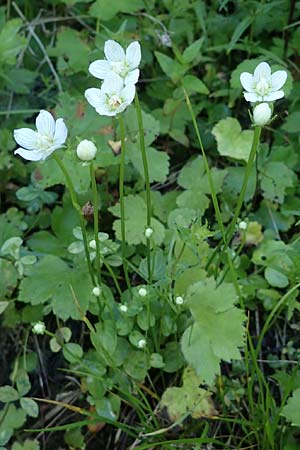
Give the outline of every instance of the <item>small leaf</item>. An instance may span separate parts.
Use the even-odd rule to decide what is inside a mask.
[[[281,415],[282,415],[295,426],[300,426],[300,389],[296,389],[293,393],[292,397],[289,398],[287,403],[285,407],[283,409]]]
[[[17,376],[17,380],[16,382],[18,391],[20,396],[24,396],[26,394],[30,391],[31,385],[28,375],[26,371],[21,369],[21,370],[18,371]]]
[[[17,391],[17,390],[10,386],[6,385],[7,386],[0,387],[0,402],[7,403],[9,403],[15,401],[19,399],[19,395]]]
[[[66,343],[63,348],[63,352],[64,356],[68,362],[73,363],[79,363],[77,362],[81,359],[83,355],[83,351],[81,346],[75,343]]]
[[[27,397],[23,397],[20,401],[21,406],[28,416],[36,418],[37,417],[38,417],[39,412],[39,408],[37,403],[33,400],[32,399]]]
[[[182,57],[185,63],[190,63],[199,55],[200,51],[201,48],[205,38],[203,37],[202,37],[194,42],[184,50]]]
[[[164,54],[157,51],[156,50],[155,55],[163,71],[166,75],[172,79],[172,81],[177,82],[181,79],[184,74],[188,69],[188,65],[183,65],[179,63],[175,60]]]
[[[209,91],[205,84],[199,79],[196,77],[192,75],[188,75],[183,78],[183,85],[189,95],[193,92],[196,92],[200,94],[205,94],[205,95],[209,94]]]

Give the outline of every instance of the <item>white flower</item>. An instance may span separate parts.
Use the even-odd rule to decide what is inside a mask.
[[[184,301],[183,297],[179,296],[178,295],[175,299],[175,303],[178,305],[182,305],[184,302]]]
[[[126,313],[128,311],[128,307],[126,305],[122,304],[119,306],[120,311]]]
[[[137,343],[137,347],[141,349],[143,349],[146,345],[146,340],[144,339],[140,339]]]
[[[151,239],[149,238],[151,237],[153,233],[153,229],[149,227],[147,228],[146,228],[145,232],[145,236],[147,239]]]
[[[135,94],[135,84],[128,85],[124,87],[122,79],[115,75],[111,75],[109,79],[104,80],[101,89],[95,88],[90,88],[85,91],[85,96],[87,100],[96,110],[97,114],[108,116],[114,116],[123,111],[133,101]]]
[[[284,97],[284,91],[280,90],[286,82],[287,76],[287,72],[283,70],[276,71],[275,73],[271,74],[271,69],[268,63],[262,61],[256,68],[253,75],[247,72],[243,72],[240,76],[240,80],[243,87],[247,92],[244,92],[244,96],[246,100],[252,102],[273,101]]]
[[[92,289],[92,294],[97,297],[99,297],[100,296],[102,291],[100,287],[97,286]]]
[[[97,148],[93,142],[85,139],[80,142],[77,147],[76,151],[78,158],[82,160],[83,161],[90,161],[94,159],[97,152]]]
[[[148,293],[146,289],[144,288],[140,288],[138,291],[139,296],[144,297],[146,297]]]
[[[23,128],[14,130],[14,138],[21,147],[17,149],[14,153],[19,155],[25,159],[32,161],[44,160],[56,150],[64,145],[67,137],[68,131],[63,119],[61,117],[55,121],[52,115],[47,111],[41,110],[36,119],[36,124],[37,132],[29,128]]]
[[[133,84],[137,83],[139,76],[139,71],[138,67],[141,59],[141,51],[140,44],[136,41],[131,43],[127,48],[125,53],[122,47],[116,42],[112,40],[105,41],[104,51],[106,59],[102,60],[97,60],[90,64],[89,71],[94,77],[101,79],[109,79],[112,74],[116,74],[121,78],[125,85]]]
[[[33,333],[43,335],[45,333],[46,329],[45,323],[40,321],[36,323],[35,323],[33,327],[32,328]]]
[[[255,107],[253,111],[253,120],[255,125],[259,126],[263,126],[268,123],[272,115],[272,111],[268,103],[261,103],[256,106]]]

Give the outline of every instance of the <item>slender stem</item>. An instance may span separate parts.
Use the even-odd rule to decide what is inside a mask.
[[[258,340],[256,348],[256,356],[257,358],[262,345],[263,339],[270,326],[271,323],[276,314],[286,301],[293,293],[299,289],[300,285],[300,283],[298,283],[289,290],[280,300],[275,306],[269,315],[263,327]]]
[[[221,213],[217,197],[212,176],[203,145],[199,130],[197,124],[195,115],[188,95],[185,89],[183,88],[186,100],[187,105],[194,127],[202,155],[207,176],[209,184],[212,197],[213,204],[215,211],[219,228],[221,232],[223,241],[224,242],[228,264],[231,274],[233,283],[235,287],[236,292],[240,300],[241,305],[242,307],[243,302],[237,278],[232,261],[230,253],[230,249],[228,247],[228,242],[225,231],[221,215]]]
[[[95,278],[93,270],[89,252],[87,236],[84,219],[80,206],[78,202],[76,193],[73,185],[72,180],[64,164],[57,154],[58,153],[54,152],[53,157],[57,163],[65,177],[66,181],[70,194],[72,203],[74,208],[77,212],[79,217],[83,238],[84,247],[88,268],[93,285],[95,285]]]
[[[120,205],[121,223],[121,236],[122,240],[121,245],[122,256],[123,264],[125,279],[129,291],[131,291],[131,286],[128,271],[128,267],[126,257],[126,238],[125,215],[124,190],[125,161],[126,146],[125,139],[125,128],[123,118],[120,114],[119,118],[121,137],[121,159],[120,163],[119,186]]]
[[[254,161],[259,145],[261,132],[262,128],[260,127],[255,127],[252,145],[249,157],[247,164],[242,186],[236,207],[235,212],[226,234],[226,238],[227,242],[230,242],[235,230],[236,223],[240,213],[243,204],[248,182],[250,176]],[[215,257],[220,250],[221,244],[219,243],[212,254],[206,266],[207,269],[213,261]]]
[[[150,181],[148,165],[146,153],[144,134],[144,129],[143,124],[142,113],[138,96],[136,92],[135,99],[135,104],[137,116],[138,125],[139,129],[140,147],[142,158],[144,173],[146,192],[147,214],[147,228],[151,226],[151,198]],[[150,284],[152,280],[151,265],[151,250],[150,239],[146,238],[147,248],[147,258],[148,278]]]
[[[99,222],[98,211],[98,195],[96,182],[95,173],[93,162],[91,162],[90,165],[90,173],[93,195],[93,201],[94,223],[94,235],[96,246],[96,261],[97,279],[100,287],[101,283],[101,275],[100,254],[100,247],[98,234],[99,230],[99,225],[98,220]]]
[[[257,126],[256,126],[254,130],[254,134],[250,153],[247,164],[242,186],[236,207],[234,215],[230,224],[227,233],[227,238],[228,242],[230,241],[235,229],[236,223],[240,213],[243,204],[248,182],[251,172],[255,158],[259,145],[261,132],[262,128]]]

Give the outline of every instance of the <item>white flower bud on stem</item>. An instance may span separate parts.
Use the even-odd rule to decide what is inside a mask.
[[[78,158],[83,161],[90,161],[94,159],[97,152],[97,148],[93,142],[85,139],[78,144],[76,151]]]
[[[137,347],[141,349],[145,348],[146,344],[146,340],[144,339],[140,339],[137,344]]]
[[[32,331],[33,333],[43,335],[45,333],[46,329],[46,327],[44,322],[38,321],[40,322],[35,323],[33,327],[32,326]]]
[[[145,233],[145,237],[148,239],[150,239],[154,231],[152,228],[148,227],[147,229],[146,227]]]
[[[97,286],[92,289],[92,294],[97,297],[99,297],[100,296],[102,291],[100,287]]]
[[[96,241],[95,240],[91,240],[89,243],[89,247],[92,249],[96,249]]]
[[[144,288],[140,288],[138,291],[139,296],[144,297],[146,297],[148,293],[146,289]]]
[[[272,111],[268,103],[261,103],[256,106],[255,107],[253,111],[253,121],[255,125],[259,126],[263,126],[268,123],[272,115]]]
[[[246,230],[248,226],[247,222],[243,221],[241,221],[238,226],[240,230],[246,231],[244,230]]]
[[[175,299],[175,303],[178,305],[182,305],[184,302],[184,301],[183,297],[179,296],[178,295]]]

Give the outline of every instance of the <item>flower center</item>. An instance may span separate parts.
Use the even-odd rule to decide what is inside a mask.
[[[123,102],[122,98],[118,95],[116,94],[114,94],[107,98],[107,105],[110,111],[113,111],[117,109]]]
[[[255,87],[256,91],[259,95],[263,96],[267,94],[268,94],[270,87],[269,83],[267,81],[263,76],[258,82]]]
[[[38,149],[43,150],[47,150],[54,145],[54,140],[53,136],[50,135],[37,133],[37,145]]]
[[[125,78],[127,75],[130,69],[127,62],[125,61],[122,61],[118,62],[111,62],[111,69],[118,75],[123,78]]]

